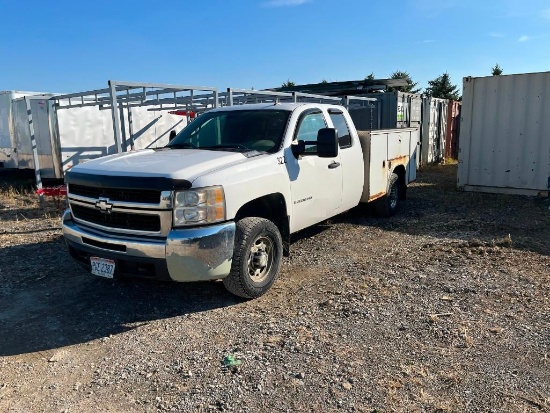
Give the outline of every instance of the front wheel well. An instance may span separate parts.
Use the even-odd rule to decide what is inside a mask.
[[[289,218],[287,212],[286,204],[284,196],[280,193],[273,193],[250,201],[240,207],[235,216],[235,221],[237,222],[243,218],[252,217],[257,217],[266,219],[274,223],[277,227],[281,235],[283,243],[283,252],[285,256],[289,256],[290,246],[290,235]]]

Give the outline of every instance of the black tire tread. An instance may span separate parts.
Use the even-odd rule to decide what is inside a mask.
[[[389,180],[388,185],[387,194],[381,198],[376,201],[375,206],[376,211],[379,216],[384,217],[389,217],[394,215],[399,207],[399,202],[397,208],[393,209],[390,206],[389,200],[387,195],[390,191],[393,185],[397,185],[399,191],[400,191],[399,184],[399,176],[393,172]],[[398,194],[398,199],[399,201],[400,194]]]
[[[231,293],[240,297],[247,298],[257,298],[268,290],[278,277],[279,272],[282,259],[282,239],[278,229],[273,222],[266,219],[257,217],[247,217],[240,220],[236,223],[235,245],[230,274],[223,279],[224,287]],[[247,242],[260,225],[276,234],[278,238],[278,244],[279,251],[278,262],[274,263],[277,267],[276,273],[272,280],[264,290],[250,288],[244,283],[240,273],[242,266],[242,260],[247,258],[245,249]]]

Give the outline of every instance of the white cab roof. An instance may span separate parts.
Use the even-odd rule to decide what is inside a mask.
[[[339,108],[344,109],[343,106],[335,104],[309,103],[304,102],[302,103],[268,103],[248,104],[228,106],[223,107],[214,109],[209,112],[224,111],[253,110],[285,110],[292,111],[299,107],[310,108],[319,108],[323,109],[334,108]]]

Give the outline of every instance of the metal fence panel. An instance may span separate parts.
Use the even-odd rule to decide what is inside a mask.
[[[187,125],[187,118],[183,116],[171,114],[168,110],[159,108],[159,106],[145,107],[137,106],[123,109],[126,121],[131,110],[132,122],[132,132],[130,132],[130,122],[124,122],[126,136],[128,136],[128,145],[135,150],[165,146],[169,141],[170,132],[173,130],[178,133]]]
[[[61,152],[61,160],[63,172],[77,164],[98,157],[116,153],[116,149],[114,145],[112,119],[110,110],[101,110],[96,106],[86,106],[84,107],[76,107],[68,109],[57,110],[57,125],[59,133],[59,145]]]

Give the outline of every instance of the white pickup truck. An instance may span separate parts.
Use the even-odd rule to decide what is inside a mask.
[[[405,129],[389,131],[358,132],[345,108],[338,105],[303,103],[277,103],[231,106],[211,110],[201,115],[174,137],[166,147],[136,151],[103,157],[73,167],[66,173],[69,207],[63,217],[63,232],[73,258],[94,274],[110,278],[137,276],[177,281],[222,280],[231,293],[248,298],[258,297],[268,291],[280,272],[282,257],[289,253],[291,234],[366,202],[376,201],[377,210],[383,215],[392,215],[405,195],[407,184],[416,178],[416,157],[418,130]]]

